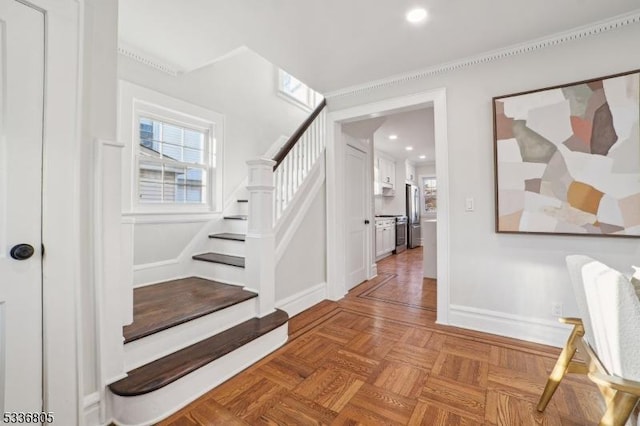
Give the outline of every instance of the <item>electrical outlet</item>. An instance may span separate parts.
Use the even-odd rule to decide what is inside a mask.
[[[559,302],[553,302],[551,305],[551,314],[556,317],[562,317],[563,315],[563,304]]]

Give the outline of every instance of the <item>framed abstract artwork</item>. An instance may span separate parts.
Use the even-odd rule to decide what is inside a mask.
[[[502,233],[524,233],[630,237],[640,237],[640,70],[581,82],[493,98],[496,205],[496,231]]]

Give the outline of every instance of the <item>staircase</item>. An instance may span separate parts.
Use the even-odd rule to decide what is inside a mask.
[[[295,144],[306,132],[299,129],[297,138],[285,146],[286,152],[280,152],[277,160],[249,160],[248,198],[237,199],[233,212],[222,217],[222,230],[208,236],[207,251],[193,254],[189,268],[192,276],[137,288],[133,291],[133,322],[123,328],[125,377],[108,385],[111,411],[114,422],[119,425],[149,425],[161,420],[270,353],[286,342],[288,314],[275,308],[275,234],[276,218],[282,215],[306,175],[324,149],[324,144],[311,139],[296,149]],[[324,102],[303,126],[310,127],[324,106]],[[274,172],[274,165],[284,163],[278,175]],[[317,127],[321,125],[316,122],[314,132],[320,134]]]

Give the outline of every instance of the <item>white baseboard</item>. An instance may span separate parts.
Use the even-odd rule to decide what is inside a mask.
[[[374,279],[378,275],[377,268],[377,263],[373,263],[371,266],[370,270],[370,274],[371,274],[368,278],[368,280]]]
[[[286,298],[276,302],[276,307],[287,312],[288,316],[292,317],[320,302],[327,299],[327,286],[326,282],[323,282]]]
[[[81,424],[88,426],[101,426],[107,423],[100,423],[100,394],[97,392],[95,392],[85,396],[83,400],[83,410],[84,422]]]
[[[135,288],[175,279],[182,278],[184,274],[182,265],[179,259],[175,258],[162,261],[144,264],[134,265],[133,270],[133,287]]]
[[[570,332],[570,327],[552,321],[488,310],[452,304],[449,308],[449,325],[498,335],[558,347],[563,347]]]

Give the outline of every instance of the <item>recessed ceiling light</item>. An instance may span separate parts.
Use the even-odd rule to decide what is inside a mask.
[[[391,136],[390,134],[388,138],[391,140],[395,140],[399,137],[397,135],[393,134]]]
[[[427,11],[423,8],[417,8],[410,10],[406,15],[406,20],[411,23],[417,23],[421,22],[425,20],[427,16]]]
[[[408,146],[404,148],[408,151],[412,151],[413,149],[413,147],[412,146]]]
[[[420,155],[419,158],[422,159],[426,159],[426,155]]]

